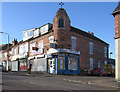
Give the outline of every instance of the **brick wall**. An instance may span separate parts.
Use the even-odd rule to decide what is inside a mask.
[[[98,67],[98,60],[102,61],[101,62],[101,65],[104,64],[105,60],[109,61],[108,60],[108,51],[107,54],[107,58],[105,57],[104,52],[104,47],[107,47],[108,50],[108,45],[99,41],[94,40],[85,36],[78,34],[74,32],[71,32],[71,36],[77,37],[76,38],[76,42],[77,46],[76,44],[76,50],[80,51],[80,67],[81,71],[84,69],[90,69],[90,58],[93,58],[94,67]],[[89,42],[92,42],[93,44],[93,54],[92,55],[88,52],[91,52],[88,50],[90,50],[89,46]]]
[[[120,14],[116,14],[118,15],[115,15],[115,38],[120,37],[120,25],[119,27],[120,23]]]
[[[43,50],[45,54],[49,48],[49,38],[50,36],[53,36],[53,32],[51,32],[44,35],[36,38],[36,39],[32,40],[29,42],[29,49],[30,49],[30,44],[35,43],[35,47],[38,47],[38,45],[39,43],[43,42],[43,48],[44,50]],[[30,54],[30,51],[29,51],[29,56],[33,56]],[[36,42],[36,43],[35,42]]]
[[[54,18],[53,23],[54,37],[56,43],[58,48],[67,48],[71,49],[71,43],[70,28],[70,20],[65,10],[63,9],[59,9],[57,12],[55,17]],[[59,28],[58,27],[58,22],[60,18],[64,19],[65,23],[65,27]]]

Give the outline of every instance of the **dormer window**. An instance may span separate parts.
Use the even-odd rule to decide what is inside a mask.
[[[60,18],[58,22],[58,28],[64,28],[65,26],[65,20],[61,18]]]

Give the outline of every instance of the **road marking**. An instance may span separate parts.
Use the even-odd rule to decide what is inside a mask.
[[[23,80],[23,82],[25,82],[36,85],[44,86],[46,85],[36,83]]]
[[[82,81],[71,80],[67,79],[63,79],[63,80],[73,82],[82,83]]]

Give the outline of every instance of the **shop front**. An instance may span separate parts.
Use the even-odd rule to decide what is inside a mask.
[[[68,50],[65,49],[62,49],[62,51],[60,50],[55,50],[55,49],[51,51],[49,50],[50,51],[46,54],[48,54],[47,57],[47,71],[48,73],[57,74],[79,74],[80,72],[80,67],[79,69],[80,65],[79,61],[80,59],[79,60],[80,57],[80,52],[77,52],[66,49]]]
[[[20,58],[19,61],[19,71],[27,71],[27,58]]]
[[[18,71],[19,67],[18,61],[19,63],[18,55],[14,55],[11,60],[11,71]]]
[[[47,69],[46,68],[47,64],[46,59],[44,54],[40,55],[38,55],[27,58],[29,59],[29,68],[30,68],[32,72],[46,72]]]
[[[37,59],[37,71],[40,72],[45,72],[46,70],[46,59],[44,57],[40,58],[40,57],[35,59]]]
[[[12,65],[11,64],[12,68],[11,71],[18,71],[18,60],[13,60],[15,61],[11,61],[11,63]]]
[[[29,62],[30,65],[29,65],[32,72],[35,72],[35,59],[30,59]]]

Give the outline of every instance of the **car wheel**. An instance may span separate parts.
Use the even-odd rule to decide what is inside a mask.
[[[102,76],[102,73],[98,74],[101,76]]]

